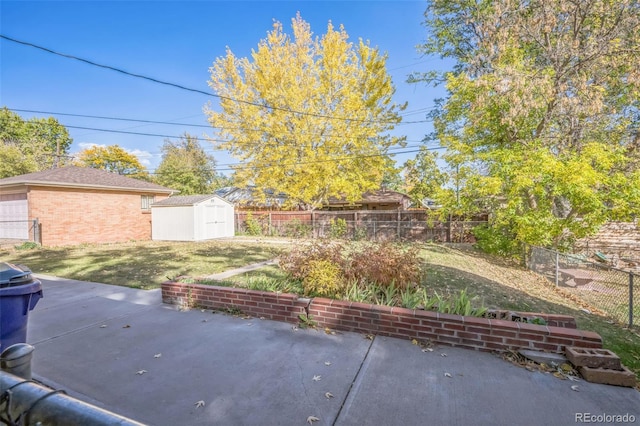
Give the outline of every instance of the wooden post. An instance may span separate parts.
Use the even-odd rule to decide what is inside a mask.
[[[398,208],[397,215],[397,239],[400,239],[401,235],[401,214],[399,209]]]

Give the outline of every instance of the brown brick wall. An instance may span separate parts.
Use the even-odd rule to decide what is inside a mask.
[[[86,243],[122,242],[132,240],[149,240],[151,236],[151,211],[144,212],[141,208],[141,193],[85,189],[30,187],[28,194],[30,219],[38,219],[41,225],[41,243],[46,246],[72,245]],[[160,201],[167,196],[155,194],[155,201]]]
[[[485,351],[502,351],[524,348],[562,353],[567,346],[590,348],[602,348],[602,339],[598,334],[577,329],[492,319],[460,316],[427,311],[341,301],[321,298],[301,299],[291,294],[278,294],[225,287],[165,282],[162,286],[162,295],[164,303],[219,309],[234,307],[249,315],[275,320],[298,323],[298,315],[308,313],[318,326],[340,330],[422,340],[428,339],[437,343]],[[572,324],[557,314],[554,318],[560,324]]]

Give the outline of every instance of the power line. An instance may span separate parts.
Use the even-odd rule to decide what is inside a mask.
[[[55,55],[70,59],[76,60],[90,65],[123,74],[131,77],[143,79],[151,82],[176,88],[187,91],[234,102],[253,106],[261,108],[281,111],[289,113],[328,119],[332,119],[351,122],[370,123],[380,123],[397,125],[423,123],[428,121],[417,121],[401,123],[393,121],[382,121],[358,119],[305,112],[274,106],[265,105],[258,103],[215,94],[198,89],[191,88],[179,84],[157,79],[153,77],[148,76],[127,71],[113,66],[102,64],[83,58],[74,55],[63,53],[38,45],[6,36],[0,33],[0,38],[19,44],[34,48]]]
[[[209,125],[194,124],[160,121],[140,119],[136,119],[117,117],[102,116],[68,113],[44,111],[11,108],[12,111],[31,113],[40,114],[48,114],[64,116],[110,120],[118,121],[135,122],[145,123],[152,124],[173,125],[180,126],[192,127],[213,128]]]
[[[216,167],[215,171],[234,171],[240,169],[248,169],[255,170],[272,168],[277,167],[296,166],[331,162],[335,162],[365,158],[380,157],[390,155],[387,153],[378,153],[380,154],[358,155],[337,157],[321,160],[306,161],[289,163],[281,163],[272,165],[256,166],[246,165],[242,163],[230,164],[222,164],[223,168]],[[421,151],[419,149],[391,153],[392,155],[413,153]],[[438,150],[444,148],[438,145],[437,147],[425,148],[428,150]],[[157,174],[157,172],[150,172],[150,174]]]
[[[188,124],[142,119],[137,119],[118,117],[90,115],[84,114],[57,112],[22,109],[10,108],[11,111],[31,113],[42,114],[46,114],[84,118],[99,119],[132,122],[138,122],[152,124],[170,125],[196,127],[224,130],[241,130],[247,132],[259,132],[269,134],[269,131],[265,129],[253,129],[238,127],[215,127],[208,125]],[[171,136],[160,134],[136,132],[121,130],[102,129],[76,126],[64,126],[66,127],[85,130],[129,134],[133,134],[143,136],[148,136],[172,138],[179,138],[182,136]],[[328,138],[345,138],[341,135],[335,135],[327,134],[321,136]],[[226,142],[221,140],[209,139],[211,141]]]

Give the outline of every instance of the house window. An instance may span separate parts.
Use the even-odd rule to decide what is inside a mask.
[[[141,209],[143,210],[147,210],[147,211],[151,209],[151,205],[154,203],[155,197],[156,196],[150,195],[142,195],[141,198]]]

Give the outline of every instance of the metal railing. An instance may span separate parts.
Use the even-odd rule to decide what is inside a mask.
[[[602,311],[618,322],[632,327],[640,324],[640,292],[639,288],[640,278],[634,272],[613,267],[606,262],[593,262],[583,255],[565,254],[539,247],[532,247],[527,257],[527,265],[529,269],[546,277],[557,286],[570,293],[587,304]]]
[[[115,425],[144,426],[143,424],[79,400],[68,395],[64,391],[52,389],[36,382],[31,379],[31,355],[34,349],[30,344],[16,344],[6,349],[0,356],[2,370],[0,372],[0,423],[12,426],[22,425],[75,426],[83,426],[87,425],[98,426]]]

